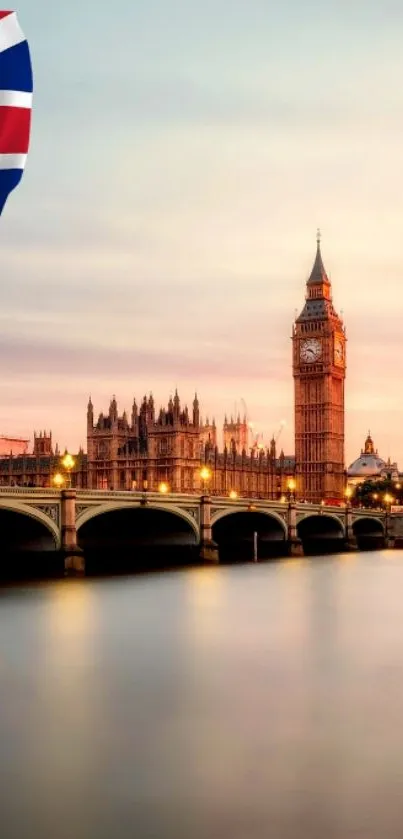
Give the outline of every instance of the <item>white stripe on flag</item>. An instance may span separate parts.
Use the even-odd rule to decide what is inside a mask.
[[[13,13],[0,20],[0,53],[26,40],[18,22],[15,11]]]
[[[9,90],[0,90],[0,106],[9,106],[28,109],[32,108],[32,102],[33,94],[29,92]]]
[[[27,154],[0,154],[0,170],[13,169],[24,169],[27,157]]]

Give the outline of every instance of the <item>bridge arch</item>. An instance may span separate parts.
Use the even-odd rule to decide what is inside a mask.
[[[322,538],[341,539],[345,537],[346,533],[344,521],[334,513],[321,511],[317,513],[310,512],[297,519],[297,532],[300,539],[318,539]]]
[[[384,535],[385,531],[385,526],[382,520],[374,516],[362,516],[354,519],[352,525],[355,536],[362,535]]]
[[[198,524],[187,510],[178,509],[175,505],[161,503],[133,504],[116,501],[115,503],[101,503],[83,511],[76,521],[78,546],[84,551],[86,568],[88,574],[111,573],[130,573],[136,570],[151,570],[164,567],[189,565],[195,561],[199,548],[199,533]]]
[[[280,515],[272,511],[256,508],[245,507],[228,508],[217,511],[212,518],[212,540],[217,543],[221,562],[250,561],[255,558],[261,560],[287,555],[287,525]]]
[[[187,511],[173,505],[169,505],[150,503],[145,505],[137,504],[138,505],[119,503],[106,503],[104,504],[91,506],[86,509],[77,517],[76,521],[77,533],[81,529],[83,525],[95,518],[113,512],[117,512],[126,510],[130,511],[143,510],[149,510],[162,511],[176,516],[185,521],[189,525],[198,542],[200,538],[200,534],[198,524],[191,514]]]
[[[254,513],[273,519],[280,524],[284,532],[284,538],[287,538],[288,532],[287,524],[282,516],[274,510],[267,510],[258,508],[251,510],[250,507],[245,506],[243,507],[226,508],[216,511],[212,517],[211,521],[212,527],[220,520],[228,516],[239,513],[252,515]]]
[[[53,538],[55,546],[55,550],[59,550],[61,547],[61,537],[60,530],[56,522],[44,513],[42,510],[19,501],[0,500],[0,511],[15,513],[32,519],[43,525],[51,535]]]
[[[386,527],[382,520],[374,516],[361,516],[354,519],[352,525],[353,531],[358,547],[364,550],[369,550],[384,547]]]

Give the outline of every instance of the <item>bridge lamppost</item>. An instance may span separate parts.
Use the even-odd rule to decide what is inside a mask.
[[[231,490],[229,494],[229,498],[232,500],[236,500],[238,498],[238,494],[235,490]]]
[[[287,484],[288,498],[290,503],[294,501],[295,501],[296,482],[294,478],[289,478],[287,482]]]
[[[59,472],[55,474],[53,478],[53,482],[56,487],[61,489],[64,484],[68,489],[71,488],[71,474],[73,467],[74,469],[75,461],[74,459],[67,451],[61,461],[61,465],[63,466],[65,474]]]
[[[345,500],[345,532],[348,545],[351,538],[352,541],[354,537],[352,527],[352,520],[349,514],[351,505],[351,498],[353,494],[353,489],[349,486],[347,486],[344,492]]]
[[[394,498],[388,493],[384,494],[385,514],[385,536],[387,540],[389,536],[389,515]]]
[[[345,490],[344,494],[346,501],[346,508],[348,508],[350,506],[351,500],[353,493],[353,491],[351,487],[347,486],[347,487]]]
[[[169,485],[165,482],[161,482],[158,487],[158,489],[159,493],[164,494],[168,494],[170,490]]]
[[[66,482],[67,488],[71,488],[71,472],[75,465],[75,461],[71,454],[70,455],[67,451],[61,461],[61,463],[66,473],[67,478]]]
[[[202,487],[203,495],[205,495],[207,491],[208,482],[211,480],[212,474],[211,469],[210,469],[206,466],[205,466],[201,468],[200,473],[200,477],[202,481]]]

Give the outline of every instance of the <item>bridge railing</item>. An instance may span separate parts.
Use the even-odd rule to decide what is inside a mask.
[[[163,494],[157,491],[153,491],[94,489],[75,489],[77,498],[94,499],[121,499],[146,500],[150,502],[181,503],[199,503],[202,496],[209,495],[213,504],[225,504],[232,507],[265,507],[288,510],[291,502],[288,500],[284,501],[240,494],[234,500],[227,495],[212,494],[207,492],[173,493]],[[348,510],[356,516],[369,514],[379,517],[388,515],[392,517],[402,517],[401,513],[393,511],[388,512],[381,508],[377,509],[370,507],[355,507],[351,505],[347,508],[345,504],[332,506],[328,505],[321,505],[303,501],[292,502],[299,511],[318,512],[322,515],[332,512],[340,516],[346,514]],[[28,496],[33,499],[40,497],[61,499],[61,492],[60,488],[44,487],[0,486],[0,497],[9,496]]]

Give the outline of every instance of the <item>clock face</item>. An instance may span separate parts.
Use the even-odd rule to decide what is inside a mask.
[[[310,363],[314,362],[320,358],[322,354],[322,346],[320,340],[316,338],[311,338],[305,340],[301,342],[300,349],[300,359],[306,363]]]
[[[336,339],[335,341],[334,350],[334,354],[335,362],[341,364],[343,361],[344,353],[344,349],[342,341],[340,339]]]

